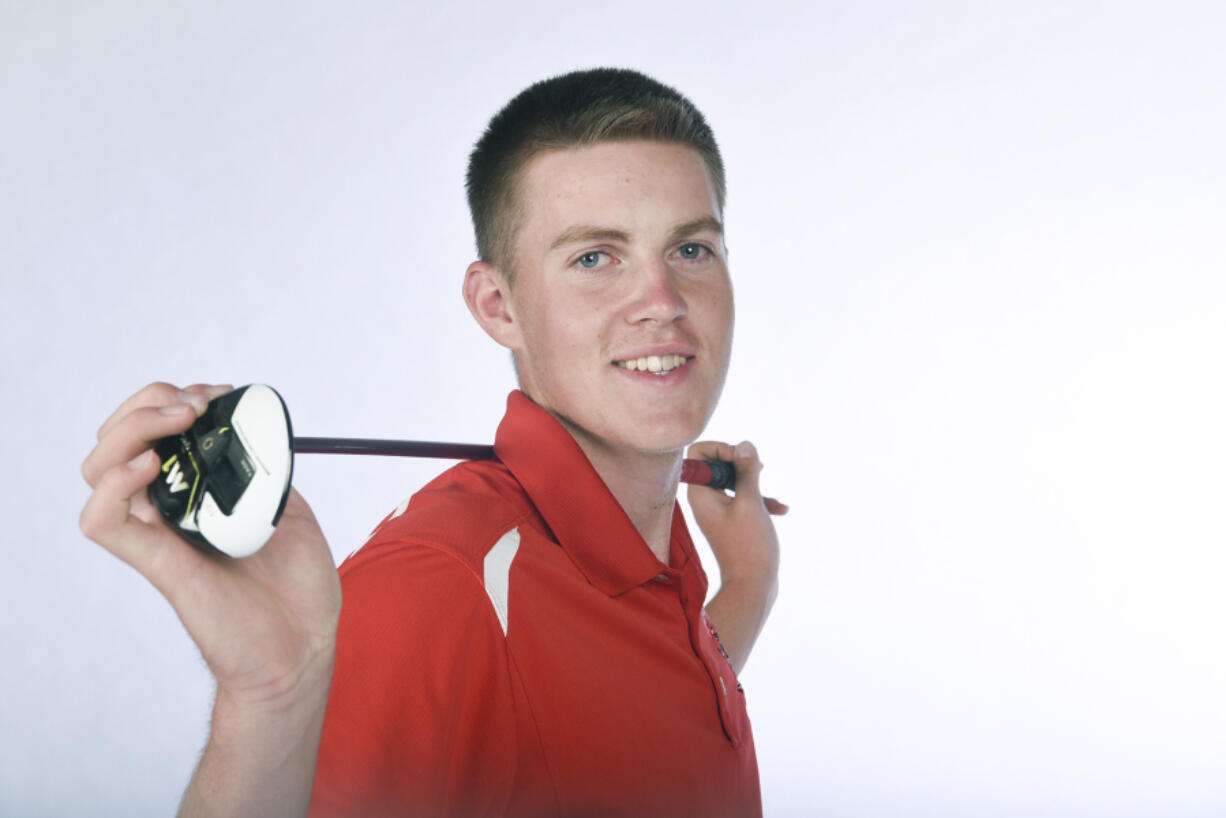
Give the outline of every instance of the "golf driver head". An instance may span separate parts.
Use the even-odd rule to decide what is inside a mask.
[[[149,486],[149,496],[165,521],[189,542],[216,550],[235,558],[253,554],[271,537],[285,507],[291,484],[293,465],[293,439],[288,411],[280,395],[269,386],[254,383],[213,399],[202,416],[186,432],[159,440],[154,447],[161,461],[160,476]]]

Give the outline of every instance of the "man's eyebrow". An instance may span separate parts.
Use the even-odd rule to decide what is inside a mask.
[[[709,231],[721,236],[723,235],[723,227],[721,222],[713,216],[708,215],[683,224],[674,229],[670,237],[670,243],[692,234]]]
[[[629,237],[624,231],[587,225],[574,225],[563,231],[551,244],[550,250],[554,250],[566,245],[577,243],[584,243],[592,241],[608,241],[629,242]]]
[[[551,251],[567,245],[595,241],[608,241],[629,242],[628,234],[620,230],[589,225],[573,225],[564,230],[552,243],[550,247]],[[713,216],[707,215],[675,227],[670,235],[669,243],[696,233],[707,231],[723,236],[723,227],[721,222]]]

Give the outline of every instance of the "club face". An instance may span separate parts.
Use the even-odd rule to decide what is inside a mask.
[[[149,496],[166,522],[188,541],[238,558],[257,551],[271,536],[284,509],[291,484],[293,464],[292,431],[287,408],[278,393],[267,385],[255,384],[236,389],[211,401],[204,414],[184,433],[162,439],[154,447],[162,462],[161,474],[149,487]]]

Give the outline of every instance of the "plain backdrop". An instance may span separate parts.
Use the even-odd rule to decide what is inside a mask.
[[[149,381],[271,383],[286,397],[297,433],[489,442],[513,381],[508,355],[482,334],[460,301],[461,274],[474,253],[462,186],[466,155],[492,113],[529,82],[579,67],[633,66],[683,90],[707,113],[723,148],[730,190],[726,219],[739,314],[729,384],[706,436],[759,445],[765,489],[793,506],[777,525],[784,547],[780,600],[743,676],[758,748],[768,816],[1202,816],[1226,814],[1226,433],[1226,13],[1220,3],[756,3],[16,2],[0,1],[0,482],[0,815],[164,815],[172,812],[207,736],[212,681],[167,603],[137,575],[79,533],[77,519],[88,492],[78,470],[102,421],[123,398]],[[294,481],[316,510],[338,560],[361,544],[372,525],[445,465],[435,461],[301,456]]]

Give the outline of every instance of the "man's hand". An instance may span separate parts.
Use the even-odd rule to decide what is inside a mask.
[[[166,383],[154,383],[131,396],[99,429],[97,446],[83,463],[83,476],[94,490],[80,515],[81,530],[147,578],[170,602],[216,679],[218,688],[211,740],[182,808],[187,813],[199,806],[192,795],[203,796],[216,811],[279,814],[283,810],[305,812],[331,673],[340,603],[340,587],[331,553],[309,506],[293,490],[274,535],[260,551],[239,560],[207,552],[184,541],[167,526],[145,492],[160,470],[159,458],[150,448],[158,439],[185,431],[204,411],[208,400],[230,390],[230,386],[191,386],[182,391]],[[253,793],[276,807],[270,812],[247,800]]]
[[[788,507],[773,498],[762,498],[758,481],[762,467],[753,444],[744,441],[735,447],[725,443],[705,441],[692,444],[686,457],[731,461],[736,469],[736,491],[734,497],[708,487],[691,485],[688,489],[688,499],[696,521],[710,545],[720,567],[721,587],[706,609],[736,672],[740,673],[773,604],[777,591],[779,563],[779,542],[770,516],[786,514]]]

